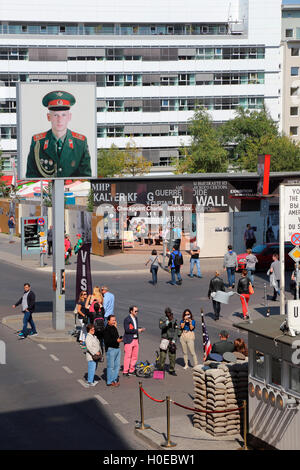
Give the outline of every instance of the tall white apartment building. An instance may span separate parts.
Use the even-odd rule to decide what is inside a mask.
[[[144,156],[158,166],[168,165],[172,157],[178,155],[178,148],[189,143],[188,122],[198,104],[206,108],[217,125],[233,117],[237,106],[259,110],[264,104],[275,121],[280,121],[280,82],[281,0],[152,0],[146,2],[139,0],[26,0],[0,0],[0,112],[1,148],[7,160],[6,167],[9,171],[9,157],[17,154],[16,121],[16,82],[58,82],[58,88],[63,88],[63,82],[95,82],[97,86],[97,148],[109,148],[113,144],[123,149],[131,138],[142,151]]]

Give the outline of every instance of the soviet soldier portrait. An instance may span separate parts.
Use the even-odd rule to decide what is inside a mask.
[[[74,96],[70,93],[63,91],[51,91],[43,97],[42,104],[48,108],[47,119],[51,123],[51,127],[48,131],[33,135],[27,161],[26,178],[48,178],[91,177],[91,159],[88,148],[87,140],[85,136],[76,132],[71,131],[68,127],[72,117],[70,107],[74,105],[76,101]]]

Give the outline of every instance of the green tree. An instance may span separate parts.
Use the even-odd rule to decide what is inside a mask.
[[[98,154],[97,169],[98,177],[112,177],[121,173],[123,169],[124,165],[124,155],[122,151],[118,147],[113,144],[110,149],[99,149]]]
[[[148,161],[141,153],[140,148],[139,150],[132,139],[126,146],[124,150],[117,147],[113,144],[110,149],[102,149],[98,151],[98,177],[108,177],[129,175],[136,176],[144,174],[148,172],[152,166],[152,162]]]
[[[228,121],[221,126],[220,129],[221,140],[224,146],[228,149],[230,161],[240,167],[242,162],[244,162],[248,152],[249,148],[253,142],[257,142],[264,137],[273,138],[279,135],[277,125],[265,109],[259,110],[252,110],[241,108],[236,109],[236,117]]]
[[[281,135],[278,130],[278,126],[273,120],[270,115],[265,109],[253,111],[239,108],[235,118],[225,123],[220,129],[223,143],[229,149],[231,162],[240,170],[257,171],[258,154],[271,154],[271,160],[270,171],[298,171],[300,168],[300,146],[287,136]]]
[[[0,197],[8,197],[10,192],[11,187],[6,185],[5,182],[0,179]],[[0,150],[0,178],[4,175],[3,171],[4,165],[4,158],[1,158],[1,156],[2,152]]]
[[[228,155],[227,151],[221,144],[219,132],[215,126],[214,126],[211,118],[207,111],[202,108],[195,112],[193,119],[190,121],[189,128],[192,140],[190,147],[184,147],[180,149],[181,158],[177,162],[173,159],[173,163],[176,163],[175,173],[204,173],[223,172],[227,171],[228,165]]]
[[[138,149],[134,141],[130,141],[126,146],[125,150],[123,151],[124,155],[124,166],[122,171],[122,175],[127,174],[134,176],[142,175],[149,172],[153,162],[148,161],[141,153],[140,149]]]
[[[250,171],[257,171],[258,155],[261,154],[271,154],[270,171],[274,172],[291,171],[300,171],[300,144],[295,143],[287,136],[270,136],[266,135],[259,138],[252,139],[247,142],[247,153],[242,155],[239,161],[241,168]]]

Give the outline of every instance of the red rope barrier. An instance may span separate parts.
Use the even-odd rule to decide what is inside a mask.
[[[243,409],[243,407],[238,408],[234,409],[226,410],[203,410],[192,408],[187,407],[171,400],[171,402],[175,405],[180,407],[191,411],[210,414],[211,413],[228,413],[236,411],[239,411]]]
[[[161,403],[165,402],[165,398],[164,400],[159,400],[152,397],[142,388],[144,387],[141,387],[142,392],[149,398],[154,401],[157,402]]]

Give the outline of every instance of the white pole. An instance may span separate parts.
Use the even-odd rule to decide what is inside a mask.
[[[280,314],[283,315],[285,314],[285,246],[284,219],[285,197],[285,187],[282,183],[280,186],[280,194],[279,215],[279,219],[280,230],[279,234],[280,250],[280,268],[281,272],[280,287]]]

